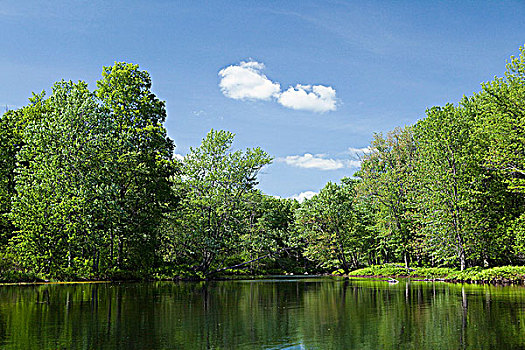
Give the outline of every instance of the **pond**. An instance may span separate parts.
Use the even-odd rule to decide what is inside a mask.
[[[509,286],[468,285],[406,281],[395,284],[374,280],[335,280],[328,278],[277,278],[269,280],[253,280],[197,282],[52,284],[19,286],[0,286],[0,348],[5,349],[496,349],[525,348],[525,287]]]

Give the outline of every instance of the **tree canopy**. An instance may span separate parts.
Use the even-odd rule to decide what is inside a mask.
[[[211,130],[203,140],[200,147],[192,148],[183,161],[181,176],[175,185],[181,199],[178,210],[173,214],[172,233],[173,243],[175,259],[181,259],[193,269],[206,273],[212,269],[222,267],[239,247],[241,235],[246,231],[248,226],[246,220],[253,203],[253,197],[259,195],[255,188],[257,181],[257,174],[263,167],[271,162],[272,158],[259,148],[248,149],[244,152],[231,150],[234,136],[231,132]]]
[[[145,268],[154,262],[158,246],[157,228],[170,196],[171,176],[175,171],[172,159],[173,143],[166,135],[166,131],[162,124],[166,115],[164,105],[150,91],[151,84],[148,74],[139,70],[135,65],[117,63],[112,67],[105,67],[102,80],[98,82],[98,90],[91,93],[84,82],[60,82],[55,84],[49,99],[43,94],[34,97],[30,105],[8,115],[20,118],[8,132],[2,133],[13,146],[2,150],[14,156],[17,161],[1,168],[10,175],[15,185],[2,186],[11,194],[9,216],[15,232],[9,241],[9,248],[25,267],[58,277],[70,274],[103,274],[113,269]]]

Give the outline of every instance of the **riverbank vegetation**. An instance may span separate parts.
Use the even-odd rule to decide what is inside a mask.
[[[352,271],[346,276],[355,277],[406,277],[418,280],[422,279],[427,280],[436,280],[454,282],[485,283],[518,283],[523,284],[525,281],[525,266],[501,266],[489,268],[483,268],[479,266],[470,267],[462,271],[456,268],[444,267],[423,267],[405,268],[404,266],[394,263],[386,263],[388,264],[374,265]],[[340,270],[332,273],[336,275],[344,273]]]
[[[174,156],[174,141],[169,138],[163,124],[167,116],[165,106],[151,91],[151,77],[134,64],[120,63],[105,68],[94,92],[83,82],[56,82],[50,95],[34,94],[27,106],[4,113],[0,118],[0,274],[2,281],[37,280],[172,278],[205,278],[228,274],[270,274],[330,272],[339,269],[345,274],[397,276],[415,267],[418,277],[464,280],[523,280],[523,267],[525,254],[525,51],[522,47],[519,56],[510,58],[505,75],[483,84],[480,91],[453,104],[428,109],[425,116],[414,125],[403,126],[384,134],[375,134],[369,147],[361,154],[361,170],[337,183],[328,183],[316,196],[303,202],[269,196],[256,189],[258,172],[273,161],[271,156],[258,147],[242,151],[233,149],[234,135],[227,131],[213,130],[181,160]],[[403,267],[381,264],[396,262]]]

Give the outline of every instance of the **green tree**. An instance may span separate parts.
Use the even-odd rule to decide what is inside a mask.
[[[241,239],[243,251],[241,254],[241,259],[246,262],[256,260],[248,266],[252,269],[258,268],[258,273],[268,272],[269,269],[275,272],[290,271],[300,271],[304,266],[305,261],[301,253],[301,246],[295,238],[294,216],[295,210],[300,206],[296,200],[279,198],[258,193],[257,195],[252,197],[252,203],[245,221],[248,229]]]
[[[485,146],[482,162],[485,169],[494,177],[501,178],[500,182],[505,184],[509,192],[505,197],[505,210],[499,213],[499,220],[500,226],[508,227],[506,233],[499,236],[506,238],[501,244],[505,249],[500,253],[508,253],[508,248],[513,244],[517,254],[524,258],[523,248],[525,244],[524,231],[525,233],[525,213],[523,209],[523,203],[525,192],[525,47],[521,47],[519,56],[513,56],[507,64],[505,73],[503,77],[497,77],[493,80],[482,85],[482,91],[469,100],[470,104],[475,111],[478,119],[478,133]],[[514,242],[509,244],[509,239]]]
[[[472,135],[474,126],[472,116],[463,108],[448,104],[444,107],[433,107],[427,111],[427,117],[416,124],[415,135],[419,156],[417,174],[417,180],[420,186],[418,193],[420,214],[425,225],[427,236],[432,242],[435,256],[438,260],[445,261],[455,260],[463,271],[465,267],[468,252],[473,236],[473,231],[471,206],[472,194],[478,173],[477,169],[478,165],[474,156],[474,145]]]
[[[231,150],[234,134],[226,131],[217,131],[211,130],[203,140],[200,147],[191,149],[184,159],[182,169],[182,175],[176,184],[176,190],[180,197],[180,206],[169,223],[168,240],[172,243],[168,253],[170,260],[183,264],[200,273],[207,274],[226,265],[239,251],[242,236],[247,230],[246,220],[257,183],[257,175],[261,168],[271,162],[272,158],[259,148],[248,149],[244,152]]]
[[[16,157],[24,143],[23,135],[25,128],[30,121],[38,120],[45,110],[45,104],[43,103],[44,93],[39,94],[35,94],[29,99],[30,104],[22,109],[6,111],[0,118],[0,243],[4,249],[9,239],[13,236],[15,228],[9,216],[11,209],[11,201],[15,194],[15,171],[17,164]]]
[[[23,132],[24,143],[16,157],[18,163],[15,189],[16,193],[13,199],[11,215],[18,234],[10,240],[15,252],[25,266],[47,274],[60,275],[65,268],[83,268],[83,250],[89,251],[90,243],[89,205],[92,198],[92,169],[99,164],[94,151],[96,144],[96,136],[102,134],[99,130],[104,123],[92,94],[85,83],[62,82],[54,85],[52,94],[46,102],[46,114],[29,122]]]
[[[375,208],[376,218],[379,229],[379,251],[386,261],[394,253],[396,258],[401,257],[408,268],[414,248],[415,234],[412,204],[410,200],[414,185],[413,180],[416,152],[416,148],[414,143],[412,127],[408,126],[404,128],[397,128],[385,136],[376,133],[370,147],[370,152],[364,155],[360,171],[356,175],[362,179],[358,190],[362,196],[370,198]]]
[[[325,269],[342,268],[346,273],[360,265],[366,251],[369,223],[365,220],[369,217],[362,210],[357,201],[357,194],[356,190],[357,180],[343,178],[340,185],[330,182],[316,195],[310,199],[305,201],[296,212],[296,224],[299,235],[306,241],[304,255],[309,259],[318,263],[321,268]]]
[[[490,138],[489,149],[486,160],[487,165],[502,172],[507,178],[509,189],[525,195],[525,47],[520,47],[520,56],[511,58],[504,76],[484,84],[482,92],[474,96],[479,108],[478,113],[483,115],[484,135]]]
[[[47,99],[39,99],[42,113],[37,117],[27,116],[28,121],[21,134],[22,145],[16,156],[15,187],[10,215],[17,230],[10,242],[12,249],[26,267],[57,277],[70,275],[103,276],[115,268],[135,271],[148,268],[158,263],[157,255],[159,244],[158,226],[171,198],[171,177],[175,171],[172,156],[173,144],[162,125],[165,115],[164,103],[158,100],[150,91],[151,83],[147,72],[139,71],[136,65],[117,63],[112,67],[106,67],[95,93],[90,92],[85,83],[62,82],[55,84],[52,95]],[[35,107],[25,107],[20,113],[32,113]]]
[[[103,209],[99,219],[104,230],[109,233],[109,265],[127,269],[143,268],[159,263],[157,253],[160,242],[158,228],[163,215],[168,211],[172,196],[170,179],[176,171],[176,163],[172,161],[174,145],[163,125],[166,117],[165,103],[157,98],[151,91],[151,78],[147,72],[139,70],[138,65],[120,62],[116,62],[114,66],[104,67],[102,74],[103,78],[97,82],[96,95],[100,101],[102,110],[113,120],[115,126],[111,132],[112,136],[106,152],[108,167],[99,196]]]

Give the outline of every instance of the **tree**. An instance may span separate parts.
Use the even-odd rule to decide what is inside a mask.
[[[244,261],[242,267],[258,268],[258,272],[267,272],[271,269],[279,271],[298,271],[303,268],[305,262],[301,252],[302,247],[295,238],[294,215],[295,211],[299,206],[297,200],[278,198],[260,193],[256,193],[251,199],[252,203],[245,219],[247,230],[241,237],[241,247],[240,258]],[[250,266],[245,263],[251,261]]]
[[[139,70],[138,65],[120,62],[116,62],[114,66],[104,68],[102,74],[103,78],[97,82],[96,95],[100,101],[102,110],[114,120],[115,126],[112,130],[111,142],[107,147],[108,166],[103,188],[99,194],[103,208],[101,224],[109,235],[109,265],[121,268],[133,269],[150,266],[160,262],[157,253],[160,242],[158,228],[163,216],[167,211],[172,198],[171,179],[176,170],[176,164],[173,160],[174,145],[163,125],[166,117],[165,103],[157,98],[151,91],[151,78],[147,72]]]
[[[110,273],[112,269],[144,269],[155,265],[159,242],[158,226],[171,195],[170,180],[174,170],[172,159],[173,144],[162,125],[165,117],[164,104],[150,92],[151,82],[147,73],[138,70],[138,66],[117,62],[113,67],[104,67],[103,79],[98,82],[98,91],[91,93],[85,83],[60,82],[54,85],[52,95],[47,99],[40,99],[42,113],[37,118],[30,118],[22,133],[22,146],[16,155],[15,188],[10,215],[17,230],[10,242],[11,247],[27,268],[60,277],[68,275],[98,276]],[[28,113],[34,110],[26,106],[20,113]]]
[[[489,150],[486,161],[488,166],[498,170],[506,175],[509,190],[525,195],[525,47],[521,47],[519,57],[511,57],[504,78],[495,78],[493,81],[483,84],[483,91],[474,97],[479,109],[478,113],[483,116],[484,135],[490,138]]]
[[[189,266],[195,271],[206,274],[225,265],[229,259],[238,252],[241,235],[246,232],[245,219],[251,204],[250,196],[254,194],[257,183],[257,175],[261,168],[271,162],[272,158],[259,148],[243,151],[231,151],[234,136],[231,132],[211,130],[203,140],[200,147],[191,149],[184,159],[182,169],[182,176],[176,184],[176,190],[180,197],[180,207],[173,215],[168,234],[171,241],[170,259]]]
[[[444,107],[433,107],[427,111],[427,117],[416,124],[415,131],[415,137],[419,156],[418,160],[417,181],[420,186],[418,194],[420,213],[426,228],[428,237],[433,241],[436,257],[442,261],[453,259],[454,255],[459,263],[461,270],[465,268],[467,255],[473,232],[471,209],[471,204],[473,185],[477,180],[477,164],[473,155],[474,144],[472,140],[473,120],[470,114],[463,108],[448,104]]]
[[[525,47],[521,47],[519,56],[510,58],[503,78],[496,77],[492,81],[482,84],[482,91],[465,100],[464,104],[469,108],[476,119],[476,132],[478,143],[483,146],[479,153],[479,162],[492,186],[484,192],[493,198],[491,206],[487,208],[486,212],[490,209],[493,218],[491,231],[495,232],[493,240],[499,244],[493,245],[491,255],[507,263],[513,261],[513,254],[508,250],[514,245],[518,254],[523,256],[523,237],[525,218],[523,203],[525,199],[525,81]]]
[[[12,248],[25,266],[47,274],[60,275],[65,268],[83,268],[82,250],[89,250],[91,226],[88,219],[89,205],[92,198],[93,167],[98,165],[97,153],[95,151],[97,134],[102,134],[100,130],[105,121],[98,112],[98,107],[86,84],[82,83],[61,82],[54,85],[51,97],[45,101],[45,114],[30,121],[23,131],[23,145],[16,155],[16,159],[19,164],[16,170],[15,187],[16,193],[13,198],[11,215],[18,234],[11,239]]]
[[[386,138],[381,134],[375,134],[370,147],[370,152],[364,155],[360,171],[356,175],[362,179],[359,188],[360,194],[365,197],[370,197],[375,208],[376,218],[379,228],[381,237],[379,241],[381,252],[386,259],[392,253],[399,253],[408,269],[415,233],[413,214],[413,210],[410,198],[413,190],[413,177],[416,148],[414,143],[412,127],[406,127],[402,129],[397,127],[394,131],[387,133]]]
[[[33,94],[29,105],[19,110],[9,110],[0,117],[0,243],[4,249],[7,244],[8,240],[14,235],[15,228],[9,215],[11,208],[11,201],[15,194],[15,171],[17,164],[16,157],[24,143],[24,139],[23,135],[26,125],[32,121],[38,120],[45,111],[45,105],[43,102],[45,94],[43,92],[40,94]]]
[[[340,268],[347,272],[358,267],[367,247],[367,228],[370,224],[365,220],[369,217],[361,209],[356,200],[357,196],[356,189],[357,181],[345,177],[340,185],[330,182],[316,195],[310,199],[305,201],[296,212],[296,224],[299,235],[305,239],[306,243],[304,255],[309,259],[317,262],[321,268],[327,269]]]

